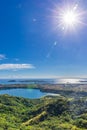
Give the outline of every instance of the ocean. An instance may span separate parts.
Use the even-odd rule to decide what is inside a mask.
[[[0,79],[0,84],[70,84],[68,83],[73,84],[86,84],[87,83],[87,79],[85,78],[58,78],[54,79]]]

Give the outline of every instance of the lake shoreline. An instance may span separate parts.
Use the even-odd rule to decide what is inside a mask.
[[[75,84],[77,85],[73,84],[66,84],[68,85],[62,84],[54,84],[56,85],[52,84],[3,84],[5,85],[1,84],[0,86],[0,90],[10,89],[23,88],[30,89],[28,88],[34,89],[38,89],[42,92],[44,92],[58,94],[65,96],[79,96],[77,95],[82,96],[87,96],[87,84],[83,85],[84,84]]]

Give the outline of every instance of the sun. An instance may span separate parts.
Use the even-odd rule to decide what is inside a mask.
[[[64,23],[65,24],[69,26],[72,26],[76,24],[78,20],[77,13],[76,15],[73,11],[69,10],[71,11],[67,11],[63,14],[62,19]]]
[[[65,12],[60,12],[59,16],[60,14],[59,21],[62,28],[63,26],[63,29],[70,29],[75,27],[79,24],[80,20],[79,13],[76,12],[75,8],[71,9],[67,9],[63,11]]]
[[[78,4],[73,4],[67,3],[69,4],[64,4],[63,6],[59,6],[58,9],[56,5],[56,9],[57,8],[54,12],[54,16],[55,20],[54,18],[54,24],[56,27],[57,28],[61,28],[61,29],[66,31],[70,30],[74,30],[78,29],[78,26],[80,28],[83,23],[84,26],[83,17],[85,15],[85,11],[84,11],[80,8]]]
[[[59,14],[59,24],[61,25],[62,29],[66,29],[67,30],[71,29],[75,29],[77,25],[78,26],[79,25],[81,16],[80,17],[80,13],[77,11],[77,7],[75,4],[75,6],[71,8],[67,8],[63,10],[65,11],[60,11]]]

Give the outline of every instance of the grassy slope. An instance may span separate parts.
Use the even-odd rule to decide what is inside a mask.
[[[75,99],[67,99],[63,97],[62,98],[58,97],[46,97],[39,99],[33,100],[21,98],[9,96],[10,95],[1,95],[0,98],[0,130],[66,130],[87,130],[87,100],[86,98],[74,100]]]

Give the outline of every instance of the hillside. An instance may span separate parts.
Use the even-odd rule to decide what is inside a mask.
[[[52,97],[50,96],[39,99],[33,99],[35,100],[21,98],[17,97],[13,97],[8,95],[1,95],[0,98],[0,130],[66,130],[86,130],[87,128],[87,98],[81,98],[77,99],[60,97]]]

